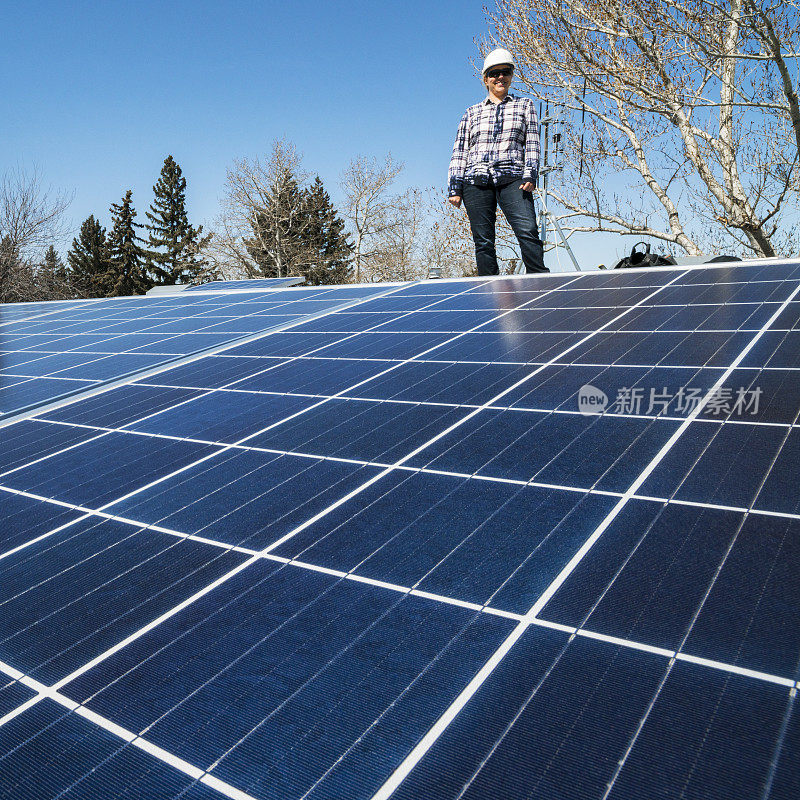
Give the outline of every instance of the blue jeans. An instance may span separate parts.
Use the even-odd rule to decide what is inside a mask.
[[[548,272],[543,261],[543,247],[538,232],[532,193],[520,190],[522,179],[515,179],[508,184],[483,186],[464,184],[462,197],[469,220],[475,245],[478,275],[495,275],[499,273],[495,247],[495,230],[497,206],[501,208],[519,242],[523,261],[527,273]]]

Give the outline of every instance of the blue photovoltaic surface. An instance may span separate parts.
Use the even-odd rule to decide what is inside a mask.
[[[245,280],[217,281],[212,281],[201,285],[188,287],[183,291],[202,291],[228,289],[266,289],[284,286],[293,286],[303,284],[306,280],[301,277],[287,277],[283,278],[264,278]]]
[[[771,263],[428,282],[393,286],[214,292],[11,307],[0,322],[6,407],[52,401],[56,385],[73,380],[94,391],[26,413],[3,427],[0,460],[0,796],[18,798],[356,798],[426,800],[465,798],[796,798],[800,789],[800,724],[795,699],[800,661],[798,464],[800,264]]]
[[[116,298],[46,304],[23,304],[26,308],[0,305],[0,416],[67,395],[207,349],[218,348],[245,337],[299,322],[306,316],[325,312],[344,304],[385,291],[379,287],[320,287],[279,291],[280,283],[263,285],[256,281],[244,292]]]
[[[180,797],[186,800],[211,800],[220,796],[217,792],[193,780],[126,742],[50,700],[44,700],[23,716],[16,717],[0,730],[0,791],[5,798],[63,798],[87,800],[102,797],[142,797],[153,798]],[[30,769],[31,762],[37,765],[35,771]]]
[[[245,560],[241,554],[225,552],[213,546],[134,528],[114,521],[89,518],[66,527],[53,536],[0,561],[0,574],[6,597],[0,630],[0,659],[16,661],[25,673],[52,685],[151,620]]]

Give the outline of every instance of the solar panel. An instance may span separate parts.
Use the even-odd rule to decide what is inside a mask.
[[[186,356],[228,346],[231,342],[273,329],[283,328],[306,318],[384,291],[385,287],[320,287],[288,291],[259,291],[169,296],[116,298],[48,304],[24,304],[24,308],[0,305],[0,416],[66,396]]]
[[[280,278],[262,278],[242,280],[212,281],[200,285],[187,287],[184,291],[203,291],[223,289],[266,289],[278,287],[283,287],[296,286],[305,283],[305,278],[301,277],[284,277]]]
[[[308,295],[296,294],[297,323],[133,376],[21,415],[3,426],[0,484],[4,522],[0,555],[0,794],[7,797],[342,798],[795,798],[800,788],[800,721],[796,704],[800,640],[797,593],[800,546],[797,326],[800,315],[800,263],[762,263],[432,282],[386,287],[379,298],[351,286],[349,301],[307,318]]]

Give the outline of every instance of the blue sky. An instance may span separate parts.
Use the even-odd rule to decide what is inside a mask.
[[[171,152],[187,176],[190,218],[194,222],[211,222],[217,211],[227,166],[236,158],[267,154],[274,139],[285,136],[296,144],[307,170],[319,174],[336,201],[338,176],[354,155],[394,156],[406,164],[402,185],[443,185],[455,130],[464,108],[482,96],[482,86],[469,60],[477,57],[476,40],[488,32],[481,0],[380,2],[295,0],[291,2],[151,2],[36,2],[16,3],[4,18],[9,33],[0,52],[0,90],[6,117],[0,129],[0,172],[17,164],[39,166],[47,183],[76,192],[68,213],[75,228],[92,212],[107,223],[109,207],[130,187],[141,219],[152,198],[152,190],[165,156]],[[596,263],[598,250],[586,241],[575,248]],[[628,242],[612,238],[608,261]]]

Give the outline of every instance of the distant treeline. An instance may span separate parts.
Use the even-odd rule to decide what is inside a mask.
[[[118,203],[110,206],[111,224],[107,230],[93,214],[84,220],[64,260],[51,242],[41,259],[30,260],[11,231],[0,237],[0,302],[141,295],[154,286],[201,283],[226,276],[218,259],[209,260],[206,253],[214,233],[203,234],[203,225],[195,227],[189,222],[186,209],[186,179],[172,155],[166,157],[144,225],[138,222],[130,188]],[[250,216],[248,234],[240,240],[247,264],[240,265],[241,275],[275,277],[291,274],[303,275],[311,283],[340,283],[350,281],[350,258],[353,249],[340,218],[320,179],[301,189],[291,171],[275,181]]]
[[[412,280],[425,277],[431,268],[444,277],[471,274],[475,267],[467,218],[453,209],[440,190],[411,188],[396,193],[394,183],[404,166],[389,155],[383,160],[361,156],[354,158],[340,177],[341,211],[334,205],[320,177],[303,171],[302,159],[290,141],[278,140],[263,158],[235,160],[227,171],[219,213],[210,232],[189,222],[186,207],[187,181],[173,156],[166,157],[143,222],[138,222],[131,189],[124,192],[119,203],[112,204],[107,228],[101,215],[93,214],[83,221],[78,232],[67,231],[64,213],[72,199],[68,192],[53,193],[44,186],[40,173],[17,168],[0,177],[0,302],[127,296],[145,293],[154,286],[201,283],[219,279],[302,276],[310,285]],[[512,270],[518,259],[515,242],[500,219],[498,240],[501,256]],[[73,240],[66,254],[57,253],[58,242]]]

